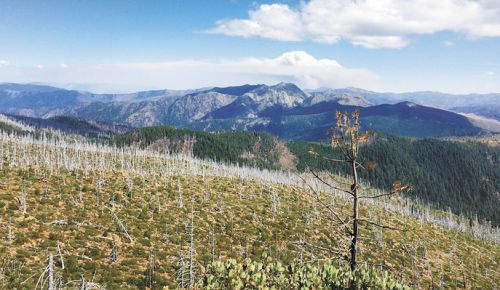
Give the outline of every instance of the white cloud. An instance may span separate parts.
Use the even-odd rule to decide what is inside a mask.
[[[367,88],[375,88],[379,79],[376,74],[368,70],[360,68],[350,68],[343,66],[333,59],[319,59],[303,51],[289,51],[273,58],[249,58],[218,60],[177,60],[161,62],[129,63],[100,64],[85,66],[72,66],[65,68],[58,66],[46,66],[43,70],[26,67],[11,67],[9,71],[0,71],[0,79],[15,82],[34,82],[76,84],[100,84],[94,87],[102,91],[104,87],[122,89],[127,87],[131,90],[158,88],[181,89],[214,86],[228,86],[248,83],[253,84],[259,83],[272,84],[282,81],[293,82],[304,88],[357,86]]]
[[[41,64],[37,64],[33,66],[38,69],[43,69],[44,67],[45,66]]]
[[[346,39],[355,45],[359,45],[370,48],[399,48],[409,45],[408,37],[412,35],[431,34],[442,31],[450,31],[465,34],[468,38],[491,37],[500,37],[500,1],[496,0],[338,0],[311,0],[302,3],[297,7],[292,7],[286,4],[263,4],[250,11],[247,19],[231,19],[219,20],[214,27],[206,32],[246,37],[259,37],[287,41],[311,40],[316,42],[329,43],[335,43],[342,39]]]
[[[154,78],[160,76],[163,80],[167,75],[171,79],[180,79],[175,83],[197,82],[197,86],[230,85],[241,83],[274,83],[280,81],[291,81],[305,88],[356,86],[373,86],[378,78],[376,74],[365,69],[346,68],[333,59],[318,59],[304,51],[290,51],[273,58],[250,58],[235,60],[224,60],[216,62],[195,60],[191,60],[155,63],[135,63],[120,65],[135,71],[142,71],[145,75],[149,74]],[[190,84],[185,87],[194,87]]]
[[[9,61],[0,59],[0,67],[9,65],[10,64]]]
[[[59,66],[61,68],[68,68],[68,65],[64,63],[60,63]]]

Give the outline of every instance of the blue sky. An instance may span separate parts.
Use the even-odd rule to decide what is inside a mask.
[[[181,89],[217,85],[236,85],[244,83],[271,83],[281,81],[291,81],[308,88],[352,86],[382,91],[395,91],[434,90],[457,93],[474,92],[500,92],[500,0],[443,0],[436,4],[429,0],[418,0],[411,6],[401,0],[374,0],[246,1],[242,0],[96,1],[18,1],[0,0],[0,82],[40,82],[99,91],[129,91],[137,89],[164,88]]]

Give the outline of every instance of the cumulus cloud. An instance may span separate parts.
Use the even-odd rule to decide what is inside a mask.
[[[0,67],[9,65],[10,63],[6,60],[0,59]]]
[[[500,1],[496,0],[389,0],[312,0],[302,3],[297,7],[292,7],[286,4],[263,4],[250,11],[247,19],[229,19],[219,20],[214,27],[206,32],[235,36],[250,37],[259,37],[287,41],[295,41],[308,40],[324,43],[336,43],[341,39],[345,39],[356,45],[372,48],[399,48],[407,46],[409,42],[408,37],[412,35],[431,34],[442,31],[450,31],[464,34],[469,38],[492,37],[500,37]]]
[[[327,58],[319,59],[303,51],[290,51],[271,58],[259,58],[253,57],[236,59],[216,60],[176,60],[160,62],[124,63],[118,63],[83,66],[71,66],[66,68],[59,66],[45,66],[43,70],[31,67],[11,67],[10,71],[0,71],[0,79],[16,82],[30,82],[34,81],[47,83],[82,84],[100,84],[94,87],[102,92],[103,84],[108,84],[108,88],[122,89],[126,86],[131,90],[157,88],[181,89],[214,86],[228,86],[249,83],[254,84],[258,83],[273,84],[282,81],[293,82],[304,88],[357,86],[367,88],[372,88],[378,83],[379,77],[374,73],[368,70],[360,68],[349,68],[341,65],[336,60]]]
[[[290,81],[306,88],[329,87],[358,86],[371,86],[379,79],[376,74],[366,69],[348,68],[341,65],[334,59],[318,59],[304,51],[290,51],[273,58],[249,58],[234,60],[224,60],[216,62],[209,61],[193,60],[153,63],[134,63],[121,65],[136,71],[140,71],[158,76],[170,75],[179,82],[194,81],[199,81],[198,86],[225,85],[233,85],[237,83],[273,83],[279,81]]]

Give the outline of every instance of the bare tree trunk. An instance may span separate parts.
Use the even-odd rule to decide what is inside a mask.
[[[48,290],[55,290],[54,285],[54,281],[53,264],[53,255],[51,254],[49,254],[48,261]]]
[[[149,289],[153,290],[155,289],[156,281],[155,282],[156,260],[153,251],[151,250],[148,263],[147,282],[147,284]]]
[[[82,275],[82,284],[80,284],[80,289],[78,290],[87,290],[86,284],[88,283],[85,283],[85,279]]]
[[[353,214],[352,218],[353,223],[352,227],[351,240],[350,252],[351,256],[350,263],[350,267],[353,272],[356,268],[357,262],[357,250],[358,228],[359,211],[358,204],[359,206],[358,193],[358,178],[356,166],[356,158],[355,156],[351,162],[353,178],[352,190],[353,196]]]
[[[184,289],[185,287],[185,267],[184,254],[181,249],[181,251],[179,257],[179,268],[177,274],[178,284],[179,288]]]
[[[24,185],[21,191],[20,196],[19,195],[18,200],[19,206],[24,216],[27,212],[27,199],[26,201],[27,194]]]
[[[12,232],[11,217],[9,217],[8,232],[7,239],[10,244],[13,241],[14,237],[13,233]]]
[[[193,205],[194,201],[192,201],[191,216],[190,236],[189,237],[190,242],[189,253],[189,285],[188,289],[192,289],[194,286],[194,279],[195,281],[194,274],[194,229],[194,212]]]
[[[210,242],[211,254],[212,262],[216,261],[215,260],[215,228],[213,222],[212,224],[212,230],[210,232],[210,238],[211,236]]]
[[[134,243],[134,241],[130,234],[129,234],[127,229],[125,225],[123,223],[118,217],[111,209],[107,208],[110,212],[111,214],[113,219],[118,226],[120,230],[124,233],[129,240],[130,242]]]
[[[82,276],[81,279],[82,283],[81,281],[81,285],[79,289],[80,290],[87,290],[85,278]]]
[[[61,263],[61,267],[64,271],[65,267],[65,266],[62,252],[60,247],[60,243],[58,240],[57,245],[58,255],[59,255]]]

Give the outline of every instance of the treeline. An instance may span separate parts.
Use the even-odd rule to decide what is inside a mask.
[[[376,188],[389,189],[395,180],[412,184],[414,189],[408,195],[432,204],[444,210],[451,209],[454,213],[465,214],[472,218],[477,215],[480,220],[485,219],[496,225],[500,225],[500,200],[497,195],[500,188],[500,168],[498,164],[499,152],[495,151],[483,144],[475,143],[460,143],[435,139],[419,139],[415,140],[385,135],[378,135],[374,141],[360,149],[360,155],[365,166],[372,162],[371,167],[376,166],[371,170],[361,170],[360,175],[363,180]],[[328,170],[334,173],[349,174],[351,169],[346,164],[332,163],[319,159],[308,153],[311,149],[323,155],[338,158],[341,154],[325,144],[297,141],[288,144],[289,148],[299,158],[298,169],[303,170],[310,168],[318,170]]]
[[[11,115],[6,115],[7,117],[16,122],[38,129],[42,129],[55,130],[71,134],[76,134],[92,138],[96,138],[97,137],[107,139],[115,133],[121,133],[133,130],[130,127],[123,125],[110,124],[90,121],[69,116],[56,116],[45,119],[25,116]],[[1,121],[0,126],[2,126]]]
[[[163,126],[142,128],[122,135],[118,135],[111,140],[112,144],[119,146],[137,146],[141,148],[157,149],[161,152],[161,147],[171,153],[191,153],[198,158],[207,159],[223,162],[253,166],[269,169],[278,169],[279,152],[276,150],[277,138],[265,133],[236,131],[232,132],[212,132],[195,131],[188,129],[176,129],[175,127]]]
[[[438,208],[475,218],[491,221],[493,225],[500,225],[500,200],[496,195],[500,190],[500,152],[483,144],[471,142],[461,143],[435,139],[413,139],[382,134],[377,134],[374,140],[360,149],[360,156],[365,166],[370,162],[376,166],[373,170],[361,170],[360,178],[375,188],[389,189],[395,180],[414,185],[412,190],[408,195],[432,204]],[[134,146],[156,150],[168,147],[168,151],[174,153],[185,153],[186,148],[195,156],[199,158],[271,169],[280,169],[279,159],[283,156],[283,151],[277,150],[278,138],[265,133],[251,132],[217,132],[213,133],[163,126],[139,129],[125,134],[115,136],[111,142],[118,146]],[[347,164],[329,163],[315,157],[308,153],[311,148],[321,155],[339,158],[341,154],[326,144],[302,141],[286,142],[286,147],[296,158],[296,167],[300,172],[309,168],[319,170],[327,170],[336,174],[349,175],[351,171]]]
[[[17,133],[21,132],[21,130],[10,125],[5,123],[0,122],[0,130],[4,131],[8,133]]]

